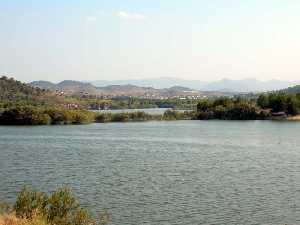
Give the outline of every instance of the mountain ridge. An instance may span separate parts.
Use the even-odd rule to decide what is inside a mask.
[[[276,90],[284,89],[294,85],[300,84],[300,81],[289,81],[274,79],[263,81],[254,78],[250,78],[238,80],[236,80],[225,78],[215,81],[207,82],[196,80],[188,80],[176,78],[168,77],[160,77],[162,78],[146,79],[140,79],[120,80],[116,80],[108,81],[102,80],[88,81],[92,84],[97,87],[119,84],[119,85],[126,84],[130,84],[140,86],[146,86],[161,89],[165,88],[169,88],[173,86],[181,86],[186,87],[197,90],[204,91],[241,92],[260,92]]]
[[[90,83],[70,80],[65,80],[56,84],[46,81],[34,81],[30,83],[30,85],[44,89],[61,92],[65,92],[68,94],[83,94],[90,95],[113,96],[124,96],[147,97],[151,98],[156,97],[163,97],[186,96],[198,96],[202,93],[199,91],[185,87],[179,86],[175,86],[168,88],[159,89],[151,87],[142,87],[135,85],[128,84],[124,85],[110,85],[102,87],[96,87]]]
[[[275,79],[266,81],[261,81],[251,78],[240,80],[233,80],[225,78],[221,80],[208,83],[202,83],[203,87],[199,90],[182,84],[189,84],[186,82],[195,82],[193,81],[183,80],[182,83],[180,79],[174,78],[162,78],[165,82],[166,87],[158,88],[150,85],[140,86],[129,80],[123,80],[123,83],[115,83],[116,81],[111,81],[112,84],[104,86],[98,86],[94,85],[95,81],[90,83],[85,81],[65,80],[58,83],[52,83],[48,81],[34,81],[29,84],[37,87],[54,91],[62,91],[71,94],[83,94],[109,96],[120,96],[151,97],[160,96],[164,97],[177,96],[197,96],[203,94],[211,95],[214,91],[216,95],[220,95],[220,93],[229,93],[233,94],[246,93],[255,93],[271,91],[282,90],[295,86],[300,83],[297,81],[284,81]],[[167,86],[166,80],[170,81]],[[194,86],[199,84],[194,84]]]

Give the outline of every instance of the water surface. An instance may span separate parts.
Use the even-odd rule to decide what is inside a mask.
[[[225,121],[175,121],[171,122],[117,123],[71,126],[0,127],[0,199],[13,202],[17,192],[25,183],[39,190],[50,191],[63,184],[69,185],[80,198],[82,203],[94,212],[106,208],[112,214],[113,225],[134,225],[149,224],[153,225],[242,224],[279,224],[300,224],[300,123],[294,122],[252,121],[245,122]]]
[[[140,112],[144,112],[151,115],[163,115],[165,111],[166,111],[172,108],[144,108],[140,109],[123,109],[105,110],[93,110],[94,112],[109,113],[127,113]],[[185,111],[183,110],[176,110],[179,111]]]

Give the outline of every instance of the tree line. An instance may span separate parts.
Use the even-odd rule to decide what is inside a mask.
[[[42,107],[32,106],[20,106],[8,108],[4,109],[0,114],[0,125],[58,125],[81,124],[96,123],[119,122],[132,122],[160,120],[176,120],[191,119],[191,113],[187,112],[180,112],[173,110],[168,110],[162,115],[152,115],[141,111],[137,112],[133,112],[127,113],[128,112],[116,113],[101,113],[93,112],[86,110],[79,110],[81,109],[74,110],[55,107]]]
[[[255,98],[251,98],[235,97],[233,98],[223,97],[215,99],[207,99],[199,101],[197,105],[197,110],[193,118],[196,119],[213,119],[236,120],[244,120],[267,119],[274,118],[274,114],[280,112],[288,116],[292,116],[300,114],[300,94],[290,94],[282,92],[273,92],[271,93],[262,94]]]

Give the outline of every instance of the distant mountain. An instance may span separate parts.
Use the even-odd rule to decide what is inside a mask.
[[[78,93],[82,92],[83,93],[96,94],[98,93],[98,89],[94,86],[89,83],[82,82],[70,80],[65,80],[57,84],[58,89],[67,92],[74,93]]]
[[[42,89],[50,90],[55,91],[62,91],[70,93],[82,93],[97,94],[98,91],[97,88],[92,85],[88,83],[70,80],[65,80],[61,82],[56,84],[48,81],[34,81],[30,83],[33,86],[38,87]]]
[[[47,81],[34,81],[30,83],[33,86],[38,87],[42,89],[53,90],[54,90],[58,87],[56,87],[57,85],[51,82]]]
[[[243,92],[260,92],[283,89],[296,84],[300,82],[295,82],[278,80],[260,81],[256,79],[233,80],[228,79],[222,79],[222,80],[210,83],[205,86],[204,86],[202,90],[211,91],[217,90],[220,91],[224,91]]]
[[[281,90],[281,91],[291,94],[296,94],[300,93],[300,85],[295,85],[297,86],[290,87],[286,89]]]
[[[110,85],[102,87],[96,87],[90,83],[68,80],[66,80],[56,84],[46,81],[36,81],[29,83],[33,86],[43,89],[57,91],[62,91],[68,94],[85,94],[107,96],[123,96],[146,97],[152,98],[159,97],[163,97],[186,96],[197,96],[201,95],[200,91],[195,90],[188,88],[180,86],[175,86],[168,88],[159,89],[151,87],[142,87],[134,85],[129,84],[123,85]]]
[[[146,79],[140,79],[120,80],[110,80],[112,81],[105,80],[101,80],[91,81],[89,82],[95,86],[100,87],[112,85],[128,85],[128,84],[137,86],[146,87],[150,87],[158,89],[169,88],[175,86],[180,86],[187,87],[193,89],[200,90],[208,82],[204,82],[196,80],[187,80],[175,78],[167,77],[160,77],[162,78]]]
[[[223,79],[218,81],[210,82],[204,82],[196,80],[188,80],[173,78],[165,77],[154,79],[141,79],[123,80],[107,81],[101,80],[95,81],[91,81],[91,84],[98,87],[110,85],[132,85],[148,87],[159,88],[157,89],[169,88],[173,86],[181,86],[186,87],[197,90],[205,91],[238,92],[259,92],[275,90],[283,89],[295,85],[300,84],[300,82],[294,81],[272,80],[264,81],[260,81],[256,79],[249,79],[237,80]]]
[[[147,80],[132,80],[133,83],[144,83],[146,86],[142,86],[128,83],[131,80],[101,82],[103,83],[101,84],[118,82],[118,84],[113,84],[101,86],[95,86],[95,84],[100,84],[99,80],[92,83],[68,80],[65,80],[57,84],[46,81],[35,81],[30,84],[37,87],[42,89],[63,91],[69,94],[82,94],[99,95],[114,96],[157,97],[184,96],[195,96],[203,95],[210,96],[231,95],[235,93],[261,92],[285,89],[300,83],[300,82],[283,81],[279,80],[260,81],[255,79],[234,80],[226,79],[208,83],[197,81],[187,81],[179,79],[167,78],[157,78],[159,79]],[[162,81],[162,83],[158,83],[154,85],[155,82],[159,82]],[[180,85],[184,83],[189,86]],[[157,88],[157,86],[161,86],[163,88]],[[149,85],[153,81],[152,86]],[[200,88],[192,88],[196,86]]]

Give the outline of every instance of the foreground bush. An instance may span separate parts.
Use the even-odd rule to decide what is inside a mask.
[[[103,225],[108,224],[109,220],[108,214],[104,214],[98,219],[93,218],[87,209],[81,208],[77,200],[70,189],[66,188],[61,188],[50,195],[42,192],[31,191],[24,187],[17,197],[15,205],[11,208],[7,207],[2,212],[2,216],[0,216],[0,225]]]
[[[6,215],[0,215],[0,225],[51,225],[47,223],[43,218],[35,217],[31,219],[27,219],[15,217],[17,216],[13,214],[10,214]]]

